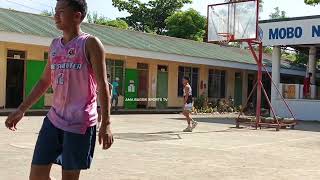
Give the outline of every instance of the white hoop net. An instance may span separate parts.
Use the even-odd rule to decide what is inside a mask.
[[[233,37],[233,35],[228,33],[219,33],[217,34],[219,38],[218,42],[220,45],[221,46],[228,46],[230,41],[234,40]]]

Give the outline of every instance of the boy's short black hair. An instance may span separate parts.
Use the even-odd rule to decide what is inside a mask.
[[[188,84],[190,82],[190,78],[186,76],[185,76],[182,78],[188,81]]]
[[[86,0],[56,0],[59,1],[64,1],[68,2],[68,6],[71,7],[74,11],[81,12],[82,16],[81,15],[81,20],[82,20],[86,17],[87,11],[87,4]]]

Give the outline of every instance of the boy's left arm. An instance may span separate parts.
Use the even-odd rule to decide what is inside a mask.
[[[105,56],[104,47],[100,40],[95,37],[90,36],[87,41],[86,44],[86,53],[88,58],[92,65],[95,76],[97,81],[101,111],[101,115],[102,119],[101,126],[99,132],[99,144],[102,144],[102,148],[105,149],[109,149],[113,143],[113,137],[111,129],[110,114],[110,97],[109,86],[107,78],[107,73],[105,60]]]

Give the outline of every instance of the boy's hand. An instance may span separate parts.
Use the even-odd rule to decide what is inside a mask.
[[[100,128],[99,131],[99,144],[102,145],[102,149],[105,150],[109,149],[112,145],[114,141],[114,140],[111,130],[110,124],[108,125],[107,125],[103,123],[102,123]]]
[[[19,110],[17,110],[9,115],[5,122],[5,126],[9,129],[13,131],[16,131],[17,130],[16,126],[19,121],[23,118],[24,114],[24,112],[22,112],[22,111],[18,109]]]

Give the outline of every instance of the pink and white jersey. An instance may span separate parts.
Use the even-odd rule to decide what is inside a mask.
[[[85,134],[87,128],[96,125],[98,116],[97,111],[97,97],[96,93],[97,89],[97,84],[92,67],[86,56],[85,49],[85,42],[90,35],[86,34],[81,34],[63,46],[62,38],[58,38],[53,40],[50,50],[51,79],[53,91],[53,101],[51,109],[48,113],[48,117],[52,123],[56,127],[65,131],[80,134]]]

